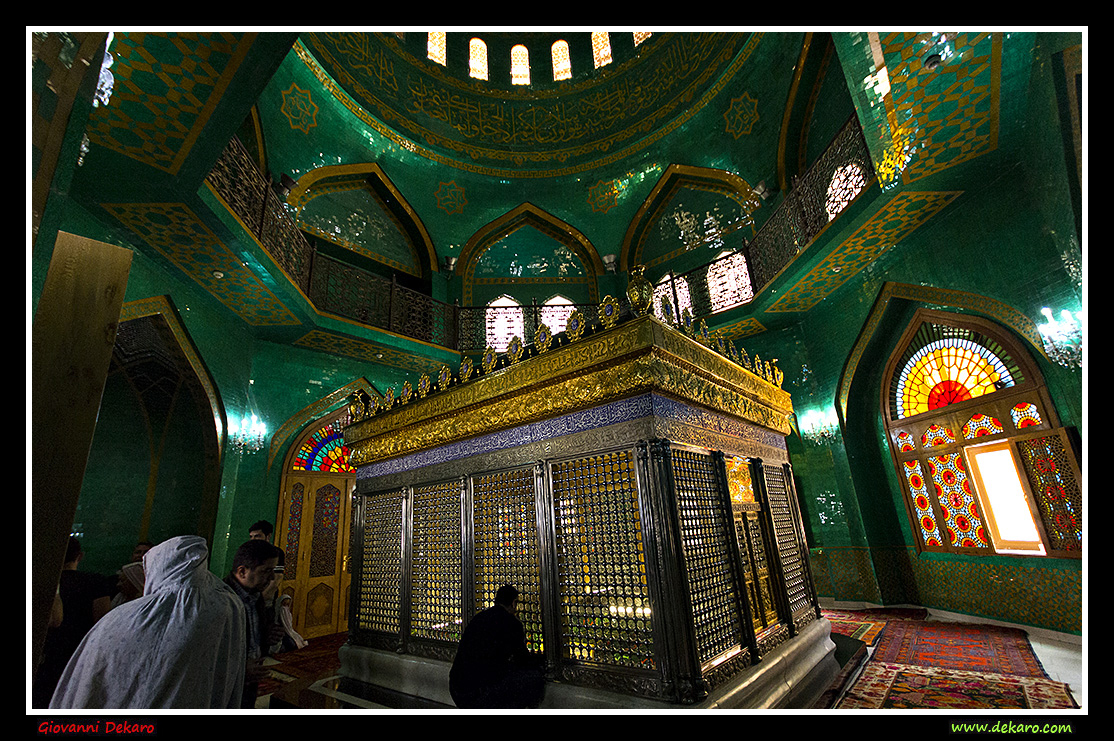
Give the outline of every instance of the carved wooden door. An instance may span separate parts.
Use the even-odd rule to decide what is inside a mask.
[[[286,476],[277,544],[285,551],[285,566],[282,592],[292,596],[295,630],[306,639],[347,630],[350,575],[347,571],[347,563],[354,475],[291,473]]]

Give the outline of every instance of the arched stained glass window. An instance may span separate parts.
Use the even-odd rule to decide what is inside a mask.
[[[483,80],[488,80],[488,69],[487,48],[485,43],[480,39],[474,38],[469,41],[469,73],[471,77]]]
[[[319,428],[305,440],[292,461],[292,469],[296,471],[317,472],[351,472],[356,470],[350,465],[348,448],[344,445],[343,432],[349,421],[345,415]]]
[[[918,332],[906,353],[894,383],[891,412],[895,418],[904,418],[984,395],[1016,384],[1016,365],[1002,347],[991,339],[969,329],[926,323]]]
[[[514,46],[511,51],[511,82],[515,85],[526,85],[530,84],[530,70],[529,53],[526,46],[520,44]]]
[[[551,52],[554,81],[569,79],[572,77],[570,57],[568,43],[563,40],[558,40],[551,46]]]
[[[429,59],[443,66],[446,66],[446,36],[445,32],[429,32],[427,36],[427,55]]]
[[[1059,425],[1037,368],[1008,332],[985,320],[921,308],[889,360],[886,372],[884,418],[916,543],[921,550],[972,555],[1009,554],[1035,556],[1075,557],[1082,551],[1080,468],[1068,433]]]
[[[593,51],[594,65],[597,69],[612,62],[612,57],[610,41],[608,32],[592,32],[591,36]]]

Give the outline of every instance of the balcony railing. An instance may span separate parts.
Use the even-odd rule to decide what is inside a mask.
[[[243,145],[234,137],[208,176],[207,180],[273,259],[319,311],[465,353],[481,353],[488,345],[488,322],[499,322],[498,310],[482,306],[462,307],[449,304],[318,252],[304,236],[265,176],[261,175]],[[875,177],[866,143],[856,118],[852,116],[814,166],[796,184],[750,242],[744,241],[733,253],[680,275],[669,274],[657,287],[656,307],[667,297],[675,318],[687,307],[694,318],[706,317],[750,301],[808,246]],[[537,304],[521,307],[523,341],[529,343],[547,308]],[[597,310],[596,305],[572,305],[590,317]],[[748,269],[744,280],[738,266],[741,254]],[[833,188],[840,178],[848,179],[851,187]]]

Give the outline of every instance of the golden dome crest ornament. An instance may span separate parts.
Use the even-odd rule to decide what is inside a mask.
[[[522,356],[524,348],[521,338],[516,335],[511,340],[506,351],[506,355],[509,359],[511,364],[518,362]]]
[[[413,387],[408,379],[403,385],[399,395],[399,400],[401,404],[406,404],[413,398]]]
[[[451,382],[451,371],[446,364],[442,366],[438,373],[438,389],[442,391],[448,388]]]
[[[722,355],[727,355],[727,343],[725,338],[718,330],[714,335],[714,348]]]
[[[585,316],[578,310],[574,310],[569,316],[566,325],[565,331],[569,338],[574,341],[579,339],[583,335],[585,328]]]
[[[635,265],[630,268],[627,291],[627,296],[633,311],[637,316],[646,316],[653,302],[653,287],[644,275],[645,265]]]
[[[696,330],[695,337],[705,345],[711,346],[711,340],[710,333],[705,320],[701,319],[698,324]]]
[[[418,382],[417,391],[419,397],[424,398],[429,393],[431,385],[429,374],[422,374]]]
[[[490,344],[485,350],[481,362],[481,366],[484,374],[490,373],[495,366],[498,360],[498,356],[496,351]]]
[[[599,319],[605,328],[610,328],[614,326],[619,316],[620,310],[619,302],[612,296],[608,295],[603,300],[599,306]]]
[[[356,422],[362,419],[366,410],[366,406],[360,392],[356,392],[352,396],[349,406],[349,414],[351,421]]]
[[[394,404],[394,388],[390,386],[381,398],[379,406],[384,410],[389,410]]]
[[[474,364],[470,356],[464,356],[461,361],[459,372],[459,378],[461,382],[469,380],[474,370]]]
[[[540,353],[548,350],[552,342],[552,332],[546,323],[540,323],[535,331],[534,342],[536,350]]]

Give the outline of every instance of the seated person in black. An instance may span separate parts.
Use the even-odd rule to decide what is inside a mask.
[[[531,654],[526,647],[525,634],[522,624],[517,617],[518,589],[506,584],[497,591],[494,605],[473,617],[464,630],[450,673],[450,693],[458,708],[532,708],[540,704],[544,691],[544,678],[541,666],[541,657]]]

